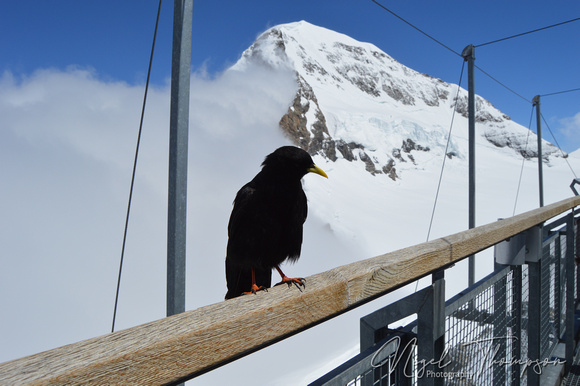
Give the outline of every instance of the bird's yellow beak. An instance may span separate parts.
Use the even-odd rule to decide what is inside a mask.
[[[306,170],[309,172],[313,172],[312,173],[318,174],[328,179],[328,177],[326,173],[321,169],[318,166],[314,165],[310,168]]]

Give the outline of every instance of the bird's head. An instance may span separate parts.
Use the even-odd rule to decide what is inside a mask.
[[[268,169],[277,174],[282,173],[286,175],[293,176],[299,179],[309,172],[321,175],[326,178],[328,178],[327,174],[322,169],[315,165],[310,155],[302,149],[294,146],[284,146],[279,148],[267,156],[262,164],[264,170]]]

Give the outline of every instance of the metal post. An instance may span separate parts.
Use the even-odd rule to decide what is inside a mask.
[[[507,323],[505,323],[508,316],[507,303],[506,304],[507,298],[506,288],[508,284],[507,274],[493,285],[494,291],[494,295],[493,299],[494,305],[494,312],[495,316],[493,320],[493,328],[494,346],[496,346],[497,352],[497,358],[507,358],[507,340],[511,339],[513,343],[517,343],[515,340],[508,336]],[[493,365],[493,384],[498,385],[507,384],[507,366]]]
[[[544,206],[543,181],[543,161],[542,144],[541,121],[540,99],[540,95],[536,95],[533,99],[533,103],[536,108],[537,132],[538,162],[539,184],[539,197],[540,207]]]
[[[580,220],[576,219],[575,219],[573,223],[575,224],[575,256],[580,258],[580,232],[578,231],[580,228]],[[575,276],[576,280],[580,280],[580,264],[576,264],[575,267]],[[576,285],[576,298],[580,300],[580,285]],[[573,216],[575,216],[575,211],[573,211]]]
[[[427,373],[441,373],[446,370],[440,365],[434,363],[443,357],[445,342],[445,288],[444,271],[438,271],[432,275],[432,292],[429,293],[430,297],[419,311],[417,320],[418,324],[418,360],[425,365],[425,371],[418,380],[419,385],[437,386],[444,384],[444,378],[439,376],[427,376]]]
[[[562,301],[562,290],[561,286],[562,280],[562,265],[561,267],[562,257],[561,238],[562,234],[560,231],[558,235],[555,239],[555,243],[554,282],[554,292],[555,328],[555,333],[556,337],[560,337],[563,329],[561,325],[562,323]]]
[[[475,189],[476,185],[475,180],[475,105],[474,82],[474,62],[475,58],[473,45],[469,45],[462,51],[462,56],[468,63],[468,120],[469,156],[468,154],[469,162],[469,229],[475,228]],[[468,259],[469,263],[468,283],[471,287],[475,282],[475,256],[471,255]]]
[[[574,259],[575,251],[575,240],[574,217],[574,211],[568,215],[568,218],[566,224],[566,255],[565,259],[566,281],[566,319],[565,358],[565,371],[569,372],[572,366],[574,354],[575,314],[575,263]]]
[[[422,321],[421,327],[418,331],[418,340],[415,342],[422,351],[422,358],[429,358],[432,351],[423,352],[427,350],[432,350],[433,344],[433,296],[435,286],[429,286],[423,289],[384,307],[360,319],[360,350],[362,354],[394,331],[388,329],[389,324],[413,314],[418,314]],[[414,360],[406,361],[413,353],[413,349],[406,349],[411,335],[403,330],[403,334],[397,350],[398,360],[397,373],[397,385],[411,384],[414,378],[408,376],[414,373]],[[364,376],[362,380],[362,385],[373,384],[378,380],[373,376]],[[438,280],[444,276],[442,270],[433,280]],[[443,320],[438,326],[444,325],[444,307],[443,316],[439,315]],[[437,301],[444,301],[444,293]],[[423,376],[421,382],[429,377]]]
[[[542,310],[541,306],[542,292],[541,280],[542,258],[542,240],[543,231],[540,225],[529,230],[526,234],[526,261],[528,265],[528,288],[529,292],[528,309],[528,359],[532,361],[540,361],[541,351],[541,324]],[[527,371],[527,381],[530,386],[540,386],[540,375],[530,367]]]
[[[167,316],[173,315],[185,311],[185,275],[187,174],[189,102],[192,18],[192,0],[174,0],[174,7],[173,50],[171,86],[170,128],[168,211],[167,268]]]
[[[528,359],[534,361],[540,361],[540,337],[541,303],[541,261],[536,262],[528,262],[529,286],[528,326]],[[528,385],[539,385],[539,374],[528,367]]]
[[[513,382],[512,386],[520,386],[521,380],[520,373],[521,373],[519,360],[516,360],[522,358],[522,297],[522,265],[512,267],[513,276],[512,293],[513,298],[512,307],[512,320],[511,318],[512,336],[514,337],[512,357],[515,360],[511,367],[511,373],[510,375]]]

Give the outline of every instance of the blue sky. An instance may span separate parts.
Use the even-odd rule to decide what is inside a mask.
[[[54,0],[25,2],[9,1],[0,5],[0,73],[8,71],[17,76],[25,76],[39,69],[51,68],[64,69],[70,66],[93,69],[100,78],[125,81],[131,84],[141,84],[145,78],[155,18],[158,4],[157,0],[105,1]],[[194,2],[192,62],[193,71],[206,71],[211,76],[221,72],[236,61],[244,50],[267,28],[277,24],[302,20],[344,33],[358,40],[373,43],[402,63],[414,69],[453,83],[458,83],[462,60],[382,9],[370,0],[306,1],[281,2],[261,1],[232,1]],[[505,37],[580,17],[580,3],[569,1],[491,1],[485,2],[463,1],[429,1],[419,0],[390,2],[386,0],[381,3],[457,52],[469,44],[477,45]],[[476,64],[498,80],[528,100],[539,94],[546,94],[580,87],[580,74],[577,69],[580,61],[580,21],[476,49]],[[580,116],[574,117],[580,110],[580,92],[542,98],[542,112],[564,149],[571,152],[580,146],[580,140],[576,140]],[[518,122],[527,127],[531,113],[531,105],[478,71],[476,75],[476,91]],[[153,83],[165,85],[170,73],[171,33],[174,2],[166,0],[163,4],[153,72]],[[547,130],[547,140],[554,141]]]

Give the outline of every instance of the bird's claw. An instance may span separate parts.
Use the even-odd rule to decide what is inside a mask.
[[[304,278],[292,278],[284,277],[281,282],[277,283],[276,286],[279,285],[284,284],[284,283],[288,284],[288,288],[290,288],[293,284],[302,292],[303,292],[302,287],[306,288],[305,287],[306,283],[306,279]]]
[[[306,280],[303,278],[296,278],[296,280],[294,280],[290,283],[288,283],[288,286],[291,287],[291,283],[292,283],[301,291],[299,292],[303,292],[301,286],[305,288],[305,286]]]
[[[242,295],[255,294],[253,295],[257,294],[257,291],[261,291],[262,290],[266,292],[268,292],[267,288],[263,286],[259,287],[257,285],[253,285],[250,291],[246,292],[243,292]]]

